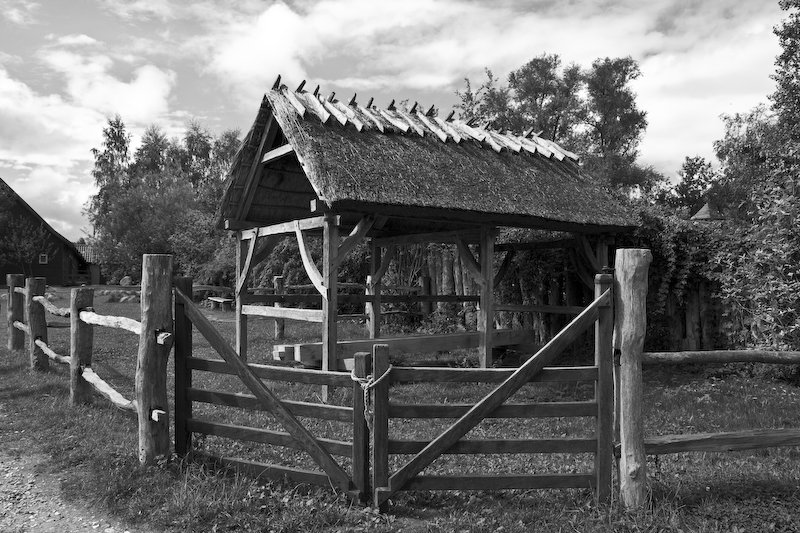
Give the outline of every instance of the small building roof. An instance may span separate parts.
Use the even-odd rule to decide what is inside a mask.
[[[581,169],[576,155],[548,140],[535,136],[520,136],[484,129],[451,117],[444,120],[416,106],[406,111],[391,104],[386,110],[368,105],[322,98],[317,91],[292,90],[277,85],[263,99],[254,124],[233,161],[218,214],[218,226],[232,229],[272,224],[312,216],[310,204],[342,214],[376,213],[390,218],[377,230],[389,235],[467,229],[482,224],[590,233],[624,231],[638,224],[631,210]]]

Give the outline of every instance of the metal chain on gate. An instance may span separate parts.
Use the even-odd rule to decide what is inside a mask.
[[[392,366],[390,365],[380,377],[376,378],[371,374],[364,378],[360,378],[355,373],[355,369],[351,373],[351,379],[359,384],[362,388],[364,401],[364,417],[369,431],[372,432],[373,428],[374,411],[372,405],[372,401],[370,391],[388,376],[392,370]]]

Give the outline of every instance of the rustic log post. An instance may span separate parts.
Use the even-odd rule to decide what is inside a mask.
[[[338,216],[329,212],[325,214],[323,230],[323,270],[322,274],[324,290],[322,303],[323,313],[322,350],[322,370],[338,370],[338,360],[337,346],[338,338],[337,326],[338,296],[338,259],[339,237]],[[328,402],[329,389],[328,385],[322,385],[322,402]]]
[[[8,288],[7,313],[8,335],[7,346],[9,350],[23,350],[25,342],[25,334],[14,326],[15,321],[22,322],[24,319],[24,298],[22,294],[18,293],[15,289],[24,287],[25,282],[23,274],[8,274],[6,277]]]
[[[158,343],[157,335],[161,333],[173,334],[172,311],[172,255],[144,254],[143,261],[141,291],[141,330],[135,379],[139,437],[139,459],[141,464],[152,464],[158,456],[168,455],[170,451],[169,419],[166,378],[168,355],[172,342]]]
[[[370,275],[367,276],[365,292],[367,296],[372,296],[372,301],[365,302],[365,311],[368,317],[367,321],[368,333],[370,339],[380,338],[381,316],[381,303],[382,283],[382,279],[376,279],[376,275],[381,267],[383,257],[382,254],[382,248],[376,244],[375,239],[371,239],[370,248],[371,252],[370,257]]]
[[[70,307],[70,405],[74,406],[91,403],[92,399],[92,386],[82,378],[83,367],[90,367],[92,362],[93,338],[93,326],[80,320],[80,312],[93,306],[93,300],[94,290],[89,288],[74,288],[71,290]]]
[[[496,232],[495,228],[482,227],[481,232],[480,255],[480,266],[483,283],[480,299],[480,308],[478,316],[478,330],[482,332],[480,339],[479,354],[479,367],[484,368],[491,367],[492,363],[493,334],[494,330],[494,304],[493,300],[494,292],[493,279],[494,275],[493,264]]]
[[[27,337],[30,360],[30,370],[47,371],[49,368],[49,358],[35,342],[38,338],[46,344],[48,339],[47,335],[46,312],[44,308],[40,303],[33,301],[33,296],[45,296],[46,280],[42,277],[34,277],[26,279],[25,300],[25,322],[29,329],[29,333]]]
[[[617,322],[615,326],[615,334],[618,338],[621,353],[620,376],[620,428],[621,450],[619,467],[620,491],[622,503],[628,509],[640,508],[645,502],[647,489],[646,458],[644,447],[643,401],[641,360],[646,330],[646,305],[648,268],[652,260],[651,251],[644,249],[619,249],[616,254],[615,269],[616,277],[615,298]]]
[[[192,323],[185,314],[185,304],[176,298],[174,311],[175,331],[174,356],[175,388],[175,452],[179,455],[185,455],[191,448],[191,432],[187,430],[187,420],[192,417],[192,403],[188,398],[188,390],[192,385],[192,372],[188,365],[188,359],[192,354]],[[174,281],[175,287],[188,297],[192,296],[192,277],[176,277]]]
[[[431,277],[422,275],[419,279],[420,292],[421,296],[426,297],[431,295]],[[423,300],[420,304],[420,308],[423,318],[427,318],[432,312],[432,302]]]
[[[243,312],[244,301],[246,296],[247,278],[249,274],[246,267],[249,244],[246,240],[242,240],[242,231],[237,231],[236,235],[237,239],[236,256],[236,288],[234,293],[236,309],[236,349],[239,356],[243,361],[247,361],[248,341],[247,336],[248,317]]]
[[[389,382],[385,379],[372,388],[373,393],[372,462],[372,478],[373,502],[380,502],[378,490],[389,486],[389,452],[388,443],[389,437],[388,430]],[[377,381],[389,369],[389,349],[387,344],[376,344],[373,348],[373,375]],[[385,513],[388,509],[388,502],[379,503],[379,510]]]
[[[368,425],[365,415],[365,394],[360,382],[354,381],[353,386],[353,438],[352,467],[354,484],[359,493],[359,499],[365,503],[369,497],[369,460],[370,438]],[[359,380],[367,379],[370,353],[364,352],[354,354],[354,374]]]
[[[598,406],[598,414],[596,420],[597,451],[595,458],[595,470],[597,477],[596,495],[599,502],[606,502],[610,499],[612,486],[614,411],[613,354],[613,299],[609,304],[599,308],[599,317],[595,325],[595,364],[598,369],[595,398]],[[597,298],[613,287],[613,276],[609,274],[598,274],[595,278],[595,297]]]
[[[274,337],[275,341],[280,342],[285,341],[285,320],[280,318],[275,318]],[[274,276],[273,279],[274,294],[277,296],[282,296],[286,294],[285,289],[284,276]],[[276,301],[273,307],[282,307],[281,303]]]

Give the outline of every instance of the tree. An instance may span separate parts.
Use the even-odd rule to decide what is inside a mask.
[[[667,202],[671,205],[678,208],[687,208],[690,214],[694,213],[702,207],[706,201],[706,194],[716,178],[716,174],[710,162],[699,156],[691,157],[687,156],[678,173],[680,180],[673,188],[674,194]]]

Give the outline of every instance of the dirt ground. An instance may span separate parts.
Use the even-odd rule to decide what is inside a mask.
[[[13,450],[0,449],[0,533],[74,533],[92,532],[115,533],[150,533],[144,530],[127,528],[104,514],[90,508],[63,502],[60,496],[59,487],[61,480],[57,474],[48,470],[47,457],[35,451],[35,447],[26,444],[22,441],[14,443]],[[3,419],[0,412],[0,424]]]

